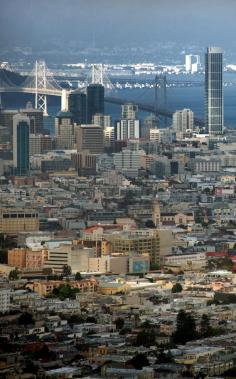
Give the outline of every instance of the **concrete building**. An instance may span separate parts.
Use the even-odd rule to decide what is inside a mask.
[[[62,111],[57,114],[57,115],[55,119],[55,136],[56,148],[59,149],[73,149],[75,144],[75,132],[74,128],[73,117],[71,113],[66,111]]]
[[[119,141],[126,141],[130,139],[139,139],[140,137],[140,120],[134,119],[120,119],[122,120],[116,122],[115,129],[115,139]]]
[[[44,266],[46,268],[52,268],[53,272],[60,273],[63,271],[63,266],[66,265],[70,266],[72,270],[72,273],[81,272],[87,272],[89,268],[89,258],[94,256],[94,249],[77,246],[75,245],[61,244],[60,246],[48,250],[48,259],[45,261]]]
[[[191,161],[190,164],[192,168],[195,173],[208,172],[219,172],[221,169],[221,160],[217,158],[212,157],[200,158],[200,157]]]
[[[41,154],[48,151],[52,150],[52,140],[51,136],[47,135],[37,134],[30,134],[29,139],[29,155],[31,156],[37,154]]]
[[[16,234],[23,231],[39,231],[39,219],[37,211],[30,209],[5,208],[0,208],[0,233],[9,234]]]
[[[120,153],[116,153],[113,155],[114,159],[114,163],[115,169],[124,173],[124,174],[137,175],[139,170],[141,166],[141,155],[145,154],[142,150],[136,151],[132,151],[127,149],[123,149]]]
[[[152,229],[148,230],[128,232],[125,232],[106,236],[106,238],[111,244],[111,252],[114,256],[116,254],[125,255],[134,254],[139,255],[148,254],[150,258],[151,264],[159,263],[160,243],[160,237],[158,231]]]
[[[46,296],[52,293],[54,288],[56,288],[64,284],[68,284],[68,282],[67,281],[59,280],[51,280],[47,281],[36,281],[32,283],[28,283],[26,287],[37,293],[41,296]],[[76,288],[80,290],[80,292],[95,292],[97,289],[98,284],[96,280],[97,279],[86,279],[84,280],[76,281],[70,280],[70,285],[72,288]]]
[[[43,250],[44,249],[34,250],[26,248],[14,248],[16,249],[9,250],[8,253],[8,265],[13,267],[17,267],[22,270],[42,270],[43,266],[44,260],[47,256],[47,251]]]
[[[76,135],[77,148],[78,152],[82,152],[84,150],[89,150],[91,154],[102,154],[104,151],[104,139],[103,130],[100,126],[96,126],[91,124],[92,125],[82,125],[77,128]]]
[[[150,131],[151,129],[154,130],[158,128],[158,120],[155,114],[151,114],[145,118],[144,121],[143,126],[141,132],[141,137],[149,139],[150,137]]]
[[[72,161],[76,170],[77,171],[79,176],[96,175],[96,157],[98,157],[94,154],[92,154],[88,151],[84,150],[84,151],[73,154],[72,155]]]
[[[112,122],[111,117],[109,114],[105,115],[105,114],[98,113],[94,115],[93,114],[92,120],[92,124],[102,127],[103,129],[111,127]]]
[[[152,210],[152,218],[153,224],[157,227],[159,226],[161,222],[160,211],[160,203],[158,199],[155,199],[153,203]]]
[[[192,132],[194,127],[194,113],[189,109],[182,109],[184,110],[179,110],[174,113],[173,116],[173,128],[176,133],[181,135],[182,136],[187,133],[190,132]]]
[[[206,259],[206,253],[204,252],[193,252],[195,253],[181,254],[174,254],[167,256],[164,257],[163,260],[164,265],[169,267],[174,266],[184,270],[192,270],[196,269],[197,270],[202,269],[206,267],[207,260]]]
[[[136,115],[138,111],[138,106],[132,103],[127,103],[123,105],[122,106],[122,119],[136,120]]]
[[[107,148],[111,147],[114,143],[115,139],[115,128],[111,126],[109,127],[105,127],[104,130],[104,147]]]

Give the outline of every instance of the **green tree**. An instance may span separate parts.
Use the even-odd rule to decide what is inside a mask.
[[[149,329],[151,330],[144,330],[138,333],[137,335],[136,342],[136,346],[143,346],[150,347],[151,345],[155,345],[156,340],[155,333],[153,329]]]
[[[69,324],[80,324],[85,322],[84,318],[79,314],[74,314],[70,316],[69,321],[68,319]]]
[[[178,293],[182,292],[183,289],[181,284],[180,283],[176,283],[172,288],[172,293]]]
[[[18,268],[14,268],[16,269],[11,270],[8,277],[10,281],[11,280],[14,281],[14,280],[18,280],[19,278],[19,276],[20,272]]]
[[[121,330],[123,328],[124,324],[124,319],[119,317],[115,320],[116,329],[119,330]]]
[[[62,275],[63,276],[67,277],[71,275],[72,273],[71,267],[70,266],[66,264],[66,265],[63,266]]]
[[[64,300],[68,298],[70,299],[74,299],[76,298],[76,294],[80,292],[79,289],[75,288],[73,288],[68,284],[62,284],[57,287],[53,289],[52,294],[60,299],[60,300]]]
[[[79,281],[82,280],[82,276],[81,276],[80,272],[77,272],[75,275],[75,280]]]
[[[96,318],[92,316],[88,316],[86,320],[87,323],[95,323],[96,324],[97,323],[97,319]]]
[[[200,325],[200,333],[201,337],[208,337],[212,335],[212,329],[210,325],[210,320],[208,315],[207,314],[203,314],[201,318]]]
[[[30,325],[34,324],[34,320],[32,314],[28,312],[23,312],[25,313],[22,313],[18,319],[18,324],[21,325]]]
[[[165,363],[169,363],[173,362],[173,357],[170,351],[168,349],[168,351],[166,354],[163,348],[161,349],[160,350],[157,355],[157,359],[156,363],[159,364]]]
[[[194,317],[190,314],[184,311],[185,310],[180,310],[177,316],[177,326],[175,331],[173,334],[172,339],[173,337],[173,342],[176,343],[184,344],[189,341],[196,339],[197,335],[196,329],[196,325]]]
[[[148,228],[155,229],[156,227],[153,221],[151,220],[147,220],[145,224],[146,227]]]
[[[126,362],[127,365],[131,365],[137,370],[142,370],[144,366],[145,367],[150,366],[149,360],[147,358],[144,354],[140,353],[139,353],[130,360]]]

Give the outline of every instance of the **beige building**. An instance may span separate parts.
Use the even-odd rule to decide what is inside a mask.
[[[25,288],[28,288],[42,296],[46,296],[52,293],[53,289],[59,287],[59,286],[64,284],[68,284],[68,282],[67,281],[59,280],[53,280],[49,281],[36,281],[32,283],[28,283]],[[69,284],[72,288],[77,288],[82,292],[95,292],[97,289],[97,283],[96,279],[84,279],[86,280],[74,281],[70,281]]]
[[[25,209],[5,208],[0,208],[0,233],[9,234],[16,234],[20,232],[27,231],[39,231],[39,220],[37,211],[30,209]]]
[[[147,230],[139,230],[110,235],[106,235],[106,239],[110,241],[111,245],[111,251],[112,255],[117,254],[121,255],[134,254],[138,255],[147,254],[150,256],[151,264],[159,263],[160,255],[160,237],[158,231],[153,229]]]
[[[56,147],[59,149],[72,149],[74,148],[75,140],[75,133],[74,126],[72,118],[72,114],[70,112],[62,111],[57,114],[57,115],[55,119],[55,135]]]
[[[46,268],[50,268],[56,273],[61,273],[63,269],[63,266],[67,265],[71,267],[72,273],[81,272],[87,272],[89,269],[89,258],[94,257],[94,248],[86,248],[86,247],[69,244],[61,244],[60,246],[48,250],[48,259],[45,261],[44,266]]]
[[[47,256],[47,251],[45,250],[33,250],[25,248],[14,248],[16,249],[9,250],[8,253],[8,265],[14,267],[16,267],[22,270],[42,270],[44,261]]]
[[[91,154],[102,154],[104,151],[104,136],[102,127],[91,124],[92,125],[83,125],[79,126],[76,130],[76,138],[77,148],[78,152],[82,152],[84,150],[89,150]]]
[[[164,223],[173,223],[176,225],[184,225],[191,224],[195,223],[194,214],[193,212],[185,212],[181,213],[169,212],[161,212],[161,222]]]

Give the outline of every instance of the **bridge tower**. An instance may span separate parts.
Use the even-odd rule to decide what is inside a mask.
[[[164,75],[156,75],[155,78],[155,83],[154,87],[155,91],[155,103],[154,105],[155,109],[155,113],[158,117],[158,109],[166,110],[167,108],[167,85],[166,76]],[[167,127],[167,117],[163,117],[162,124],[162,126]]]
[[[48,88],[47,87],[46,66],[45,61],[41,60],[42,61],[36,61],[35,66],[35,91],[36,89],[35,96],[35,108],[43,111],[44,116],[48,116],[47,109],[47,97],[45,94],[41,94],[40,95],[39,90]]]
[[[108,76],[106,72],[106,70],[103,64],[93,64],[92,67],[92,76],[90,76],[91,80],[90,81],[91,84],[100,84],[104,86],[105,90],[113,90],[114,88],[114,87]]]

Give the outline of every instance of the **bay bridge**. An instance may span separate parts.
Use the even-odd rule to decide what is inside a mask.
[[[2,70],[2,74],[0,77],[0,93],[24,93],[33,94],[35,97],[35,101],[34,105],[35,109],[42,110],[44,115],[48,115],[47,108],[47,96],[55,96],[61,98],[61,110],[68,110],[68,97],[75,89],[66,89],[61,86],[47,67],[45,61],[36,61],[33,69],[27,77],[23,78],[21,83],[17,85],[10,80],[7,71]],[[157,115],[167,118],[172,118],[173,111],[166,109],[166,83],[163,77],[156,80],[155,85],[155,100],[153,105],[135,101],[134,103],[139,106],[137,107],[142,111],[154,113]],[[109,96],[108,94],[114,87],[110,80],[103,72],[102,65],[93,65],[92,70],[90,83],[100,84],[104,85],[106,91],[105,102],[120,105],[129,102],[133,102],[126,99],[122,99],[114,96]],[[157,97],[158,87],[163,90],[163,99],[162,106],[157,104]],[[204,124],[203,120],[195,118],[195,125],[203,126]]]

